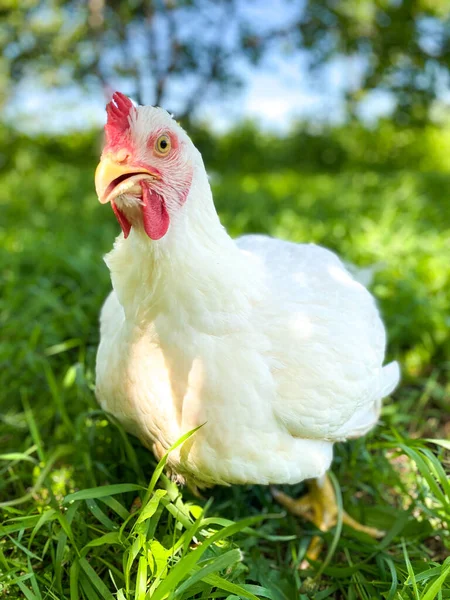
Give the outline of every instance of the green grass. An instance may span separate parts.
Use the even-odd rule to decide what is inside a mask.
[[[18,156],[14,167],[2,173],[0,180],[2,292],[0,302],[0,510],[0,597],[36,599],[111,599],[268,598],[278,600],[315,598],[412,599],[450,598],[450,534],[449,432],[450,205],[447,200],[450,177],[442,173],[384,172],[302,173],[288,170],[270,173],[216,177],[215,194],[223,221],[233,233],[263,231],[298,241],[316,241],[336,250],[347,259],[362,266],[379,265],[372,291],[377,295],[389,329],[389,357],[403,361],[403,384],[385,404],[381,425],[367,437],[337,446],[333,467],[346,509],[356,518],[387,531],[386,537],[377,542],[344,527],[338,540],[334,530],[324,535],[327,548],[335,551],[307,570],[298,570],[315,527],[282,513],[265,486],[213,488],[202,501],[177,488],[157,469],[153,456],[98,408],[93,392],[98,313],[110,286],[108,272],[100,257],[110,248],[118,227],[111,212],[96,201],[92,182],[93,168],[73,166],[68,158],[61,161],[30,152]],[[304,484],[284,489],[293,495],[304,492]]]

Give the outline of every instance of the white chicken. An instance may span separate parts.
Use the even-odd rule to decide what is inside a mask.
[[[125,96],[116,92],[107,107],[106,142],[94,180],[100,203],[110,202],[123,231],[105,259],[111,273],[113,289],[101,312],[101,342],[98,350],[96,392],[99,403],[159,457],[183,434],[200,425],[204,425],[179,448],[171,453],[167,464],[176,480],[201,487],[217,484],[293,484],[306,479],[320,478],[310,495],[297,503],[277,491],[276,497],[289,508],[309,516],[322,530],[334,524],[336,510],[329,483],[322,477],[330,466],[334,442],[365,435],[378,421],[382,398],[392,392],[399,380],[399,368],[395,362],[383,367],[386,333],[370,292],[353,279],[335,254],[314,244],[300,245],[252,234],[233,241],[219,222],[202,157],[180,125],[164,109],[135,105]],[[346,522],[375,536],[378,532],[355,523],[345,514]]]

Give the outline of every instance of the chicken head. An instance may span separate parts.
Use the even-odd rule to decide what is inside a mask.
[[[126,239],[132,227],[143,230],[150,239],[158,240],[164,237],[169,229],[172,217],[184,204],[188,196],[192,181],[197,151],[188,137],[181,128],[163,108],[155,108],[149,111],[144,107],[135,107],[129,98],[116,91],[107,107],[107,122],[105,128],[105,145],[95,176],[96,192],[101,203],[110,203]]]

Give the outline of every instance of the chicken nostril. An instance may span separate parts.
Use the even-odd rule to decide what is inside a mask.
[[[130,156],[129,152],[124,148],[123,148],[119,150],[116,155],[116,160],[121,163],[126,161]]]

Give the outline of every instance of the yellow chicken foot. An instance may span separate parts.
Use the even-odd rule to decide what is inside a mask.
[[[315,479],[308,482],[309,492],[304,496],[299,499],[294,499],[275,488],[271,488],[272,495],[277,501],[291,513],[295,515],[306,519],[314,523],[319,530],[326,532],[336,525],[338,514],[338,508],[335,494],[332,482],[326,474],[322,479]],[[343,523],[356,530],[365,533],[374,538],[379,538],[384,536],[385,532],[372,527],[365,526],[351,517],[347,512],[343,511]],[[323,543],[322,537],[314,536],[308,549],[306,556],[308,561],[314,561],[318,559]]]

